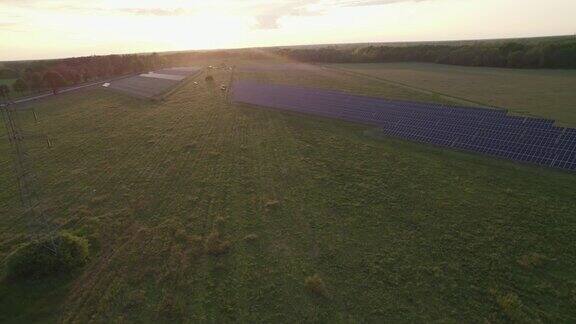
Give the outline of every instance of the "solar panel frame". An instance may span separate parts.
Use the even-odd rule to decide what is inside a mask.
[[[555,127],[554,120],[539,118],[509,115],[506,110],[496,109],[393,100],[362,96],[331,90],[324,90],[293,86],[264,84],[248,81],[234,82],[232,100],[263,106],[378,126],[382,133],[387,135],[440,146],[480,153],[516,161],[548,166],[565,169],[570,169],[576,161],[576,129]]]

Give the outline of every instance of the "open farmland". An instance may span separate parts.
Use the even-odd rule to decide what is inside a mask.
[[[143,98],[158,99],[172,91],[187,78],[191,78],[200,73],[200,69],[193,67],[181,67],[177,68],[169,68],[143,74],[136,75],[111,81],[110,83],[105,85],[108,89]]]
[[[554,119],[559,121],[561,125],[576,126],[576,70],[527,70],[475,67],[452,66],[436,64],[414,63],[378,63],[376,64],[337,64],[328,66],[368,76],[375,82],[389,82],[401,84],[416,91],[433,92],[437,94],[462,99],[472,104],[502,107],[519,114]]]
[[[273,108],[345,120],[375,126],[383,134],[422,142],[454,149],[466,150],[513,160],[576,171],[576,128],[555,128],[553,120],[508,115],[506,110],[446,105],[442,104],[387,100],[376,97],[359,96],[332,90],[274,84],[257,83],[249,81],[235,81],[232,90],[233,101]]]
[[[9,86],[10,88],[10,92],[9,94],[11,99],[16,99],[30,95],[34,93],[33,91],[29,90],[27,90],[23,92],[18,92],[14,91],[12,87],[16,79],[0,79],[0,85],[4,84]]]
[[[4,84],[9,86],[11,87],[14,82],[17,80],[14,79],[0,79],[0,85],[4,85]]]
[[[538,320],[549,322],[572,322],[576,320],[576,251],[572,248],[576,222],[576,175],[391,139],[378,139],[366,136],[367,126],[229,102],[217,85],[230,82],[230,71],[216,70],[214,83],[185,84],[163,102],[149,102],[102,89],[60,96],[35,104],[41,123],[35,124],[30,110],[17,114],[24,129],[49,134],[54,144],[50,149],[41,141],[30,140],[28,145],[36,163],[49,216],[63,229],[90,238],[92,253],[91,263],[75,276],[41,284],[0,283],[0,321],[48,320],[70,322],[149,321],[230,322],[429,322],[496,322]],[[233,78],[327,88],[402,100],[446,102],[447,98],[327,69],[238,69]],[[21,217],[6,141],[0,141],[0,182],[13,185],[0,186],[0,261],[26,239],[26,220]],[[230,248],[213,254],[206,251],[207,238],[217,231]],[[319,297],[305,290],[305,279],[316,274],[326,283]]]

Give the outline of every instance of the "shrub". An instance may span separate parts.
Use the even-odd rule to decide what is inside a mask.
[[[220,255],[225,253],[229,250],[230,246],[230,242],[223,239],[219,231],[215,230],[206,237],[205,244],[205,250],[207,254],[214,255]]]
[[[85,239],[66,233],[61,233],[54,236],[24,244],[11,254],[7,261],[7,272],[8,278],[15,279],[37,279],[49,276],[68,273],[86,264],[89,254],[88,243]],[[57,248],[57,253],[55,253],[49,248],[54,244]]]
[[[513,293],[509,293],[502,296],[497,296],[497,302],[500,308],[507,318],[514,322],[521,323],[525,323],[534,322],[529,315],[525,312],[525,308],[521,301],[517,295]]]
[[[266,210],[270,210],[275,209],[278,207],[279,207],[280,202],[277,200],[270,200],[265,203],[265,206]]]
[[[20,78],[16,80],[12,86],[13,90],[19,93],[22,93],[29,89],[28,85],[24,79]]]
[[[213,82],[214,80],[213,76],[209,75],[205,77],[205,81],[208,82]]]
[[[305,280],[305,288],[310,292],[318,296],[326,296],[326,288],[324,283],[321,277],[317,274],[315,274],[315,275],[307,277]]]
[[[258,239],[258,235],[254,234],[249,234],[244,237],[244,240],[248,242],[253,242],[257,240]]]
[[[516,262],[526,269],[531,269],[536,268],[542,265],[547,261],[547,257],[545,255],[538,253],[532,253],[524,255]]]
[[[61,87],[65,86],[67,82],[65,78],[59,73],[55,71],[49,71],[44,74],[43,79],[44,84],[52,89],[53,93],[56,94]]]
[[[220,217],[220,216],[215,218],[214,225],[215,229],[220,232],[224,232],[226,219],[224,217]]]

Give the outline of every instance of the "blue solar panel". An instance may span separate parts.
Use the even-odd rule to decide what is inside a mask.
[[[356,122],[378,126],[384,134],[426,143],[483,153],[513,160],[573,170],[576,163],[576,129],[554,127],[554,120],[508,115],[504,109],[492,109],[395,100],[354,95],[331,90],[320,90],[294,86],[263,84],[246,81],[234,82],[232,97],[235,101]]]

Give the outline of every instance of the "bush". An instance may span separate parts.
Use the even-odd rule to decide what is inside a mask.
[[[214,82],[214,80],[213,76],[209,75],[205,77],[205,81],[208,82]]]
[[[258,235],[254,234],[250,234],[244,237],[245,242],[246,241],[249,242],[253,242],[257,240],[258,239]]]
[[[517,295],[513,293],[509,293],[502,296],[497,296],[497,302],[500,307],[502,311],[508,319],[515,323],[522,323],[539,322],[535,319],[532,319],[531,316],[526,313],[526,309]]]
[[[538,253],[532,253],[524,255],[517,261],[522,267],[523,267],[527,269],[533,269],[538,267],[542,265],[548,260],[546,256],[542,254]]]
[[[224,254],[229,250],[230,246],[230,242],[223,239],[219,231],[215,230],[207,236],[205,242],[205,249],[208,254],[215,256],[219,255]]]
[[[37,279],[49,276],[68,273],[86,264],[89,254],[88,243],[85,239],[66,233],[61,233],[51,238],[47,238],[25,244],[20,247],[10,255],[7,261],[7,272],[8,278],[15,279]],[[52,241],[57,248],[57,253],[51,252]]]
[[[324,282],[321,277],[317,274],[315,274],[315,275],[307,277],[305,280],[305,288],[310,292],[318,296],[326,297],[327,296],[326,289]]]
[[[0,69],[0,79],[16,79],[20,77],[18,72],[14,70],[6,68],[2,69]]]
[[[19,93],[22,93],[28,90],[28,85],[25,80],[21,79],[17,79],[12,86],[13,90]]]

